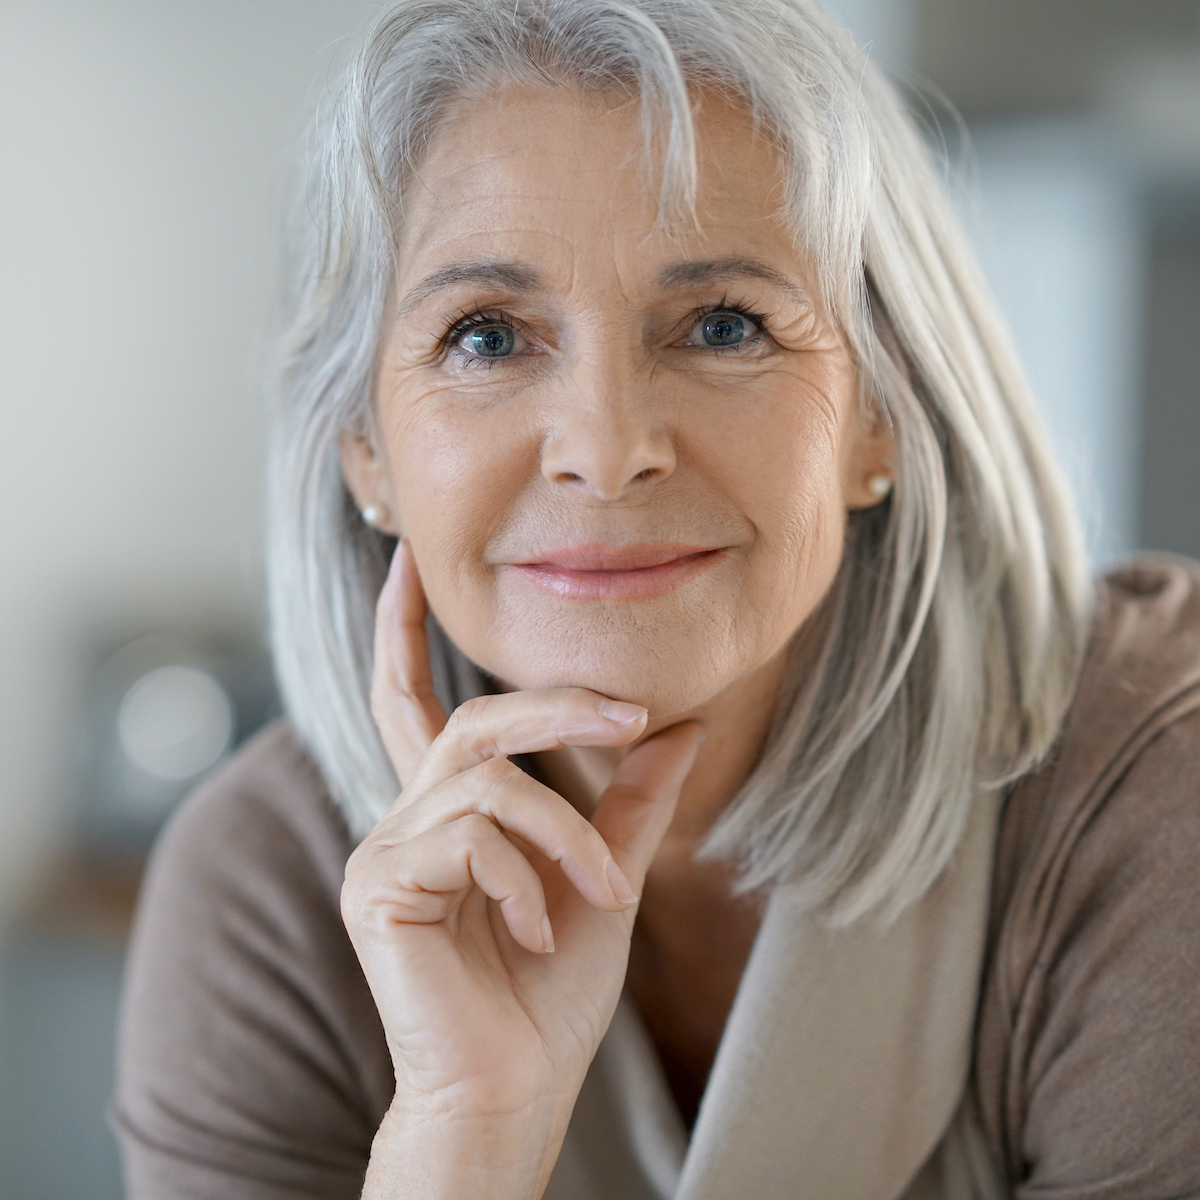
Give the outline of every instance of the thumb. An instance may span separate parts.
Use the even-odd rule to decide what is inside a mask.
[[[669,727],[635,748],[620,765],[611,783],[601,796],[593,816],[593,824],[608,845],[616,862],[639,895],[648,868],[673,817],[681,788],[693,766],[706,736],[703,728],[698,722],[690,721]]]

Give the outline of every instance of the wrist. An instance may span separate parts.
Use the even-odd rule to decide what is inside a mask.
[[[396,1098],[377,1131],[361,1200],[536,1200],[542,1194],[558,1156],[575,1100],[547,1095],[531,1104],[512,1109],[468,1113],[435,1102]]]

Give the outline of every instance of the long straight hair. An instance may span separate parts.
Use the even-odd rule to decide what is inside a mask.
[[[365,835],[399,789],[369,710],[373,609],[393,544],[360,520],[340,474],[337,438],[346,430],[372,435],[373,372],[404,214],[405,188],[456,102],[512,82],[616,91],[640,103],[646,155],[661,183],[660,220],[685,221],[694,210],[697,174],[691,89],[714,88],[738,99],[776,144],[787,176],[781,214],[812,264],[827,306],[858,362],[863,404],[880,406],[896,438],[895,488],[884,504],[850,514],[841,569],[812,626],[820,635],[815,661],[792,665],[761,762],[712,831],[702,853],[737,861],[745,890],[785,884],[838,925],[874,910],[893,918],[922,895],[951,859],[976,798],[1029,770],[1051,747],[1073,691],[1088,628],[1092,588],[1077,521],[1004,328],[945,197],[931,155],[899,96],[839,27],[807,0],[402,0],[385,11],[316,124],[306,188],[297,206],[270,483],[269,579],[275,660],[287,711],[356,835]],[[435,629],[440,674],[450,703],[487,685]]]

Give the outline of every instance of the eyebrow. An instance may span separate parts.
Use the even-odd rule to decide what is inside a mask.
[[[398,307],[398,315],[404,315],[438,292],[462,283],[474,283],[501,290],[525,294],[542,288],[542,277],[531,268],[514,262],[470,261],[450,264],[432,272],[417,283],[406,295]]]
[[[543,288],[543,278],[531,267],[515,262],[500,262],[481,260],[449,264],[428,274],[407,293],[398,307],[398,315],[404,315],[438,292],[463,283],[472,283],[510,292],[527,294]],[[762,280],[779,287],[800,303],[809,304],[811,300],[806,291],[781,271],[760,260],[744,257],[730,257],[716,260],[679,262],[666,267],[658,277],[659,287],[666,289],[680,289],[750,278]]]
[[[670,265],[660,273],[658,283],[664,289],[686,288],[745,279],[756,279],[768,282],[782,289],[800,303],[811,304],[811,299],[807,291],[781,271],[757,259],[742,257],[732,257],[711,261],[687,261]]]

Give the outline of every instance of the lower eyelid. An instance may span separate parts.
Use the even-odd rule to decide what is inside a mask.
[[[509,355],[491,357],[472,354],[462,349],[456,343],[449,345],[447,357],[453,357],[462,365],[471,367],[484,366],[490,368],[520,360],[543,357],[544,352],[527,343],[523,348]]]
[[[712,346],[700,341],[689,341],[682,344],[683,348],[696,349],[720,353],[742,351],[766,343],[768,339],[764,331],[759,330],[741,342],[725,346]]]

